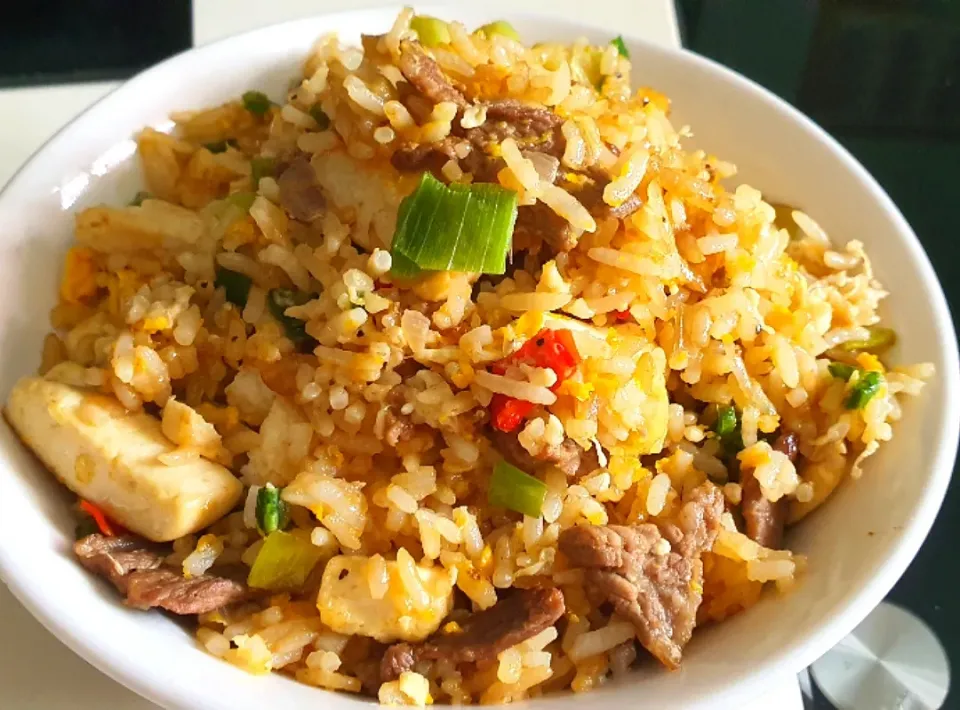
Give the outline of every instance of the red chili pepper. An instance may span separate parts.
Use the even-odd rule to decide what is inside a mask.
[[[623,322],[628,321],[631,317],[629,310],[625,309],[623,310],[614,312],[614,317],[615,321],[619,322]]]
[[[521,400],[498,393],[493,396],[490,405],[492,426],[500,431],[509,432],[515,430],[535,406],[532,402]]]
[[[543,329],[537,335],[526,342],[516,353],[490,367],[495,374],[504,374],[509,365],[529,364],[537,367],[550,369],[556,374],[556,382],[551,389],[555,391],[563,382],[574,374],[581,359],[570,331]],[[491,401],[491,422],[496,429],[506,432],[513,431],[534,408],[533,403],[496,393]]]
[[[94,519],[98,528],[103,535],[111,537],[115,535],[114,529],[105,514],[100,508],[86,500],[80,500],[80,508]]]

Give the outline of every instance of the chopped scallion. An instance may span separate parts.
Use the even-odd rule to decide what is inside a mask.
[[[896,333],[893,329],[877,326],[872,326],[868,328],[869,334],[867,338],[862,340],[852,340],[844,342],[838,346],[841,349],[850,352],[863,352],[880,353],[892,347],[896,342]]]
[[[265,157],[254,157],[251,161],[251,176],[254,190],[256,190],[262,177],[273,176],[276,166],[276,162],[273,158]]]
[[[855,367],[846,363],[838,362],[831,362],[828,366],[828,370],[833,377],[847,382],[858,368]]]
[[[264,539],[263,544],[250,570],[247,582],[250,587],[274,591],[285,590],[294,590],[302,587],[323,554],[322,550],[309,541],[294,534],[277,530],[267,535]]]
[[[425,171],[416,190],[401,202],[391,251],[396,265],[400,255],[419,269],[494,274],[504,274],[506,267],[506,259],[517,214],[517,193],[498,185],[481,183],[468,185],[454,184],[447,186]]]
[[[714,428],[715,433],[720,437],[727,437],[734,433],[737,425],[737,416],[734,407],[728,406],[718,407],[717,418]]]
[[[146,199],[150,199],[152,196],[149,192],[143,191],[138,191],[129,204],[131,206],[141,206],[143,201]]]
[[[629,59],[630,55],[622,37],[618,35],[617,37],[611,40],[610,44],[614,45],[617,50],[619,55],[625,58]]]
[[[488,490],[488,501],[490,505],[507,508],[531,517],[539,517],[547,491],[547,487],[544,483],[503,460],[499,460],[494,467]]]
[[[424,15],[417,15],[410,21],[410,28],[416,32],[419,40],[424,46],[433,47],[451,42],[451,37],[448,24],[440,19]]]
[[[243,107],[250,112],[258,116],[262,116],[267,113],[271,105],[270,99],[263,93],[259,91],[247,91],[242,96]]]
[[[252,279],[247,275],[234,271],[220,267],[216,269],[215,286],[224,288],[226,299],[231,303],[241,308],[246,305],[252,283]]]
[[[328,130],[331,124],[329,116],[325,113],[319,105],[314,105],[309,110],[309,114],[316,122],[320,131]]]
[[[249,211],[256,197],[256,195],[252,192],[238,192],[227,196],[226,201],[230,204],[241,209],[246,212]]]
[[[204,147],[209,151],[216,154],[225,152],[228,146],[227,140],[218,141],[204,144]]]
[[[735,408],[731,406],[720,406],[717,410],[717,419],[714,425],[714,430],[723,447],[724,452],[729,456],[735,455],[744,448],[742,438],[740,421]]]
[[[287,526],[289,521],[287,504],[281,498],[281,489],[268,484],[257,491],[255,514],[258,528],[265,536],[278,530],[282,530]]]
[[[495,35],[499,35],[507,37],[515,41],[520,42],[520,36],[516,29],[508,22],[503,20],[499,20],[480,27],[478,31],[487,37],[491,37]]]
[[[850,387],[850,391],[844,403],[845,409],[852,410],[862,409],[879,391],[882,381],[882,375],[878,372],[871,371],[863,373],[859,379]]]
[[[276,288],[269,291],[267,301],[272,315],[283,325],[286,336],[303,352],[312,351],[317,345],[316,340],[306,332],[305,327],[306,323],[302,320],[286,315],[285,311],[289,308],[302,305],[315,298],[316,295],[284,288]]]

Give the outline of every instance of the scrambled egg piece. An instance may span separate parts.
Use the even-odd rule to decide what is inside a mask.
[[[400,579],[399,564],[394,561],[386,561],[389,577],[388,590],[379,600],[372,596],[368,568],[369,557],[340,555],[331,559],[325,567],[317,602],[322,622],[334,631],[343,634],[368,636],[385,643],[401,640],[414,642],[423,640],[438,629],[442,621],[452,609],[454,574],[444,568],[415,565],[416,572],[425,593],[426,605],[417,609]]]

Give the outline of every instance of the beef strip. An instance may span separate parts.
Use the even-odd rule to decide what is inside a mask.
[[[420,644],[398,643],[388,648],[381,661],[381,680],[385,682],[395,679],[403,672],[412,669],[419,661],[445,659],[455,664],[494,660],[499,653],[536,635],[554,624],[565,611],[563,595],[557,588],[534,588],[515,591],[488,609],[475,613],[463,623],[461,632],[453,634],[435,634]]]
[[[277,181],[279,189],[279,200],[282,207],[295,219],[305,222],[312,222],[323,214],[326,202],[321,190],[316,180],[316,175],[308,157],[304,155],[299,155],[286,165],[284,169],[278,174]]]
[[[748,537],[764,547],[771,549],[778,549],[781,543],[788,510],[788,503],[785,497],[773,503],[764,497],[759,482],[751,470],[741,477],[742,500],[741,507],[745,524],[745,531]],[[797,436],[791,432],[779,435],[772,449],[785,453],[792,463],[796,460],[798,453]]]
[[[476,149],[488,154],[494,152],[497,145],[507,138],[513,138],[521,149],[534,150],[559,158],[563,154],[566,143],[560,127],[564,120],[544,106],[528,105],[514,99],[504,99],[484,104],[487,110],[485,122],[479,126],[465,130],[464,135]]]
[[[581,477],[600,467],[596,449],[583,450],[573,439],[566,438],[562,444],[547,446],[538,458],[533,456],[519,443],[517,432],[503,432],[492,428],[487,434],[494,446],[507,461],[522,470],[531,471],[545,464],[552,464],[561,470],[569,477]]]
[[[450,160],[458,160],[456,150],[459,145],[465,143],[464,139],[453,137],[449,137],[434,143],[404,145],[397,149],[391,157],[391,163],[398,170],[402,172],[421,172],[427,169],[434,174],[438,179],[442,179],[441,168]]]
[[[446,101],[455,103],[459,107],[464,109],[467,105],[467,101],[463,94],[456,88],[444,74],[436,61],[427,54],[418,41],[404,40],[400,44],[399,68],[404,76],[421,94],[434,103],[438,103]]]
[[[244,583],[223,577],[205,574],[186,580],[177,568],[164,563],[161,548],[146,541],[132,536],[112,537],[93,534],[75,542],[74,550],[84,567],[108,579],[126,598],[125,604],[142,610],[158,607],[179,615],[205,613],[249,597],[250,591]]]
[[[564,530],[559,539],[560,549],[573,566],[585,568],[588,596],[598,602],[609,602],[616,613],[633,623],[642,646],[669,668],[679,668],[683,647],[690,639],[696,623],[696,612],[702,600],[703,567],[700,555],[712,546],[720,527],[720,517],[724,510],[723,495],[714,485],[706,484],[694,490],[682,507],[675,522],[658,526],[649,523],[632,526],[580,526]],[[670,542],[670,550],[664,554],[657,554],[662,539]]]

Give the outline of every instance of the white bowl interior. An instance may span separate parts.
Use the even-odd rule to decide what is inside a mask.
[[[918,399],[908,403],[894,440],[869,462],[864,479],[842,487],[833,500],[790,534],[790,545],[809,556],[809,569],[798,588],[784,598],[766,597],[756,608],[721,625],[698,631],[686,652],[682,671],[670,674],[652,665],[586,696],[553,698],[551,706],[599,708],[613,699],[640,707],[717,707],[758,694],[769,677],[796,672],[849,632],[892,586],[915,553],[931,525],[948,483],[960,426],[956,340],[942,293],[919,243],[884,193],[855,161],[811,123],[758,87],[707,60],[627,40],[633,57],[635,85],[652,85],[672,98],[676,124],[690,123],[695,131],[694,144],[738,164],[744,181],[810,212],[836,240],[860,239],[867,245],[880,279],[893,291],[885,310],[901,337],[895,358],[902,363],[929,361],[937,365],[937,381]],[[0,292],[7,306],[0,310],[0,338],[5,356],[0,375],[0,392],[5,397],[16,378],[35,370],[55,293],[62,255],[72,238],[73,210],[90,204],[127,202],[141,185],[131,135],[146,125],[164,128],[172,111],[217,104],[256,86],[278,98],[299,69],[301,58],[319,34],[336,29],[347,42],[390,27],[393,9],[355,12],[275,26],[186,53],[140,75],[95,106],[43,148],[0,195]],[[13,591],[44,624],[91,663],[142,694],[169,707],[195,708],[346,707],[360,701],[301,686],[280,676],[252,677],[200,652],[183,628],[162,615],[123,609],[112,590],[83,572],[71,557],[73,518],[67,507],[72,499],[3,426],[0,430],[0,572]],[[571,40],[584,35],[603,43],[612,33],[582,28],[561,20],[518,14],[507,17],[527,40]],[[475,25],[495,19],[490,12],[436,7],[431,13]]]

